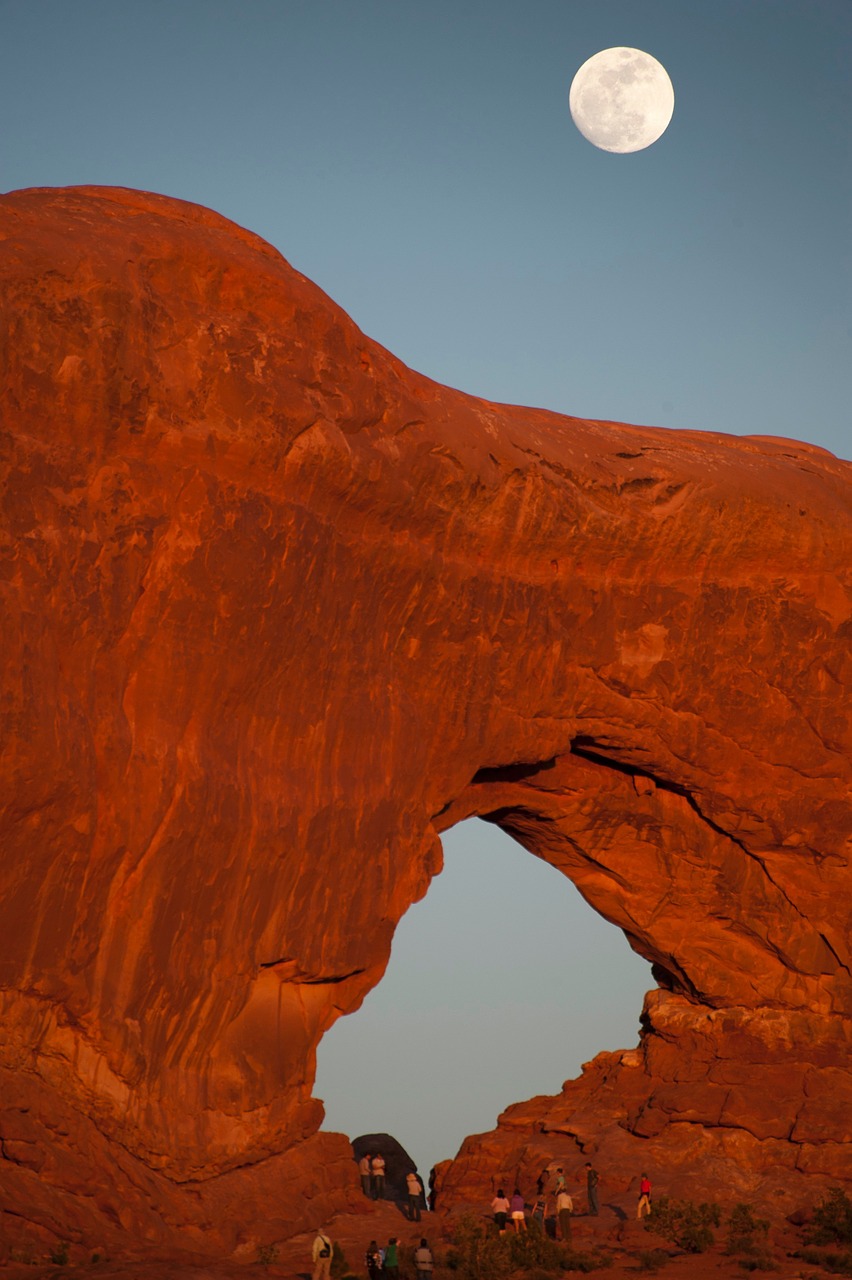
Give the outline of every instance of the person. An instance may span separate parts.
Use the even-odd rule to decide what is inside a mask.
[[[504,1191],[501,1187],[497,1193],[491,1204],[491,1208],[494,1215],[494,1220],[498,1230],[498,1234],[502,1236],[505,1232],[507,1216],[510,1211],[510,1203]]]
[[[363,1194],[368,1197],[371,1195],[371,1154],[366,1152],[359,1162],[359,1171]]]
[[[571,1244],[571,1216],[573,1212],[573,1201],[564,1184],[556,1195],[556,1209],[559,1232],[563,1243]]]
[[[517,1187],[515,1187],[510,1203],[511,1217],[515,1233],[527,1230],[525,1215],[525,1204],[524,1199]]]
[[[323,1229],[319,1229],[312,1248],[312,1255],[313,1267],[312,1280],[330,1280],[333,1249],[332,1242]]]
[[[408,1200],[408,1216],[410,1221],[421,1222],[421,1198],[423,1191],[422,1184],[415,1171],[410,1171],[406,1177]]]
[[[384,1190],[385,1162],[381,1154],[377,1153],[371,1158],[371,1188],[373,1201],[383,1197]]]
[[[557,1166],[555,1172],[554,1190],[557,1195],[560,1191],[564,1189],[566,1185],[566,1181],[562,1166]]]
[[[417,1280],[431,1280],[434,1263],[433,1256],[426,1239],[421,1237],[420,1245],[416,1251],[414,1257],[417,1275]]]
[[[380,1280],[382,1269],[382,1257],[377,1242],[374,1238],[367,1247],[365,1258],[366,1268],[369,1276],[369,1280]]]
[[[599,1212],[598,1193],[597,1189],[599,1180],[599,1174],[593,1167],[591,1162],[587,1161],[585,1166],[586,1172],[587,1195],[588,1205],[588,1213],[592,1216],[597,1216]]]
[[[384,1271],[389,1280],[398,1280],[399,1274],[399,1256],[398,1249],[399,1243],[398,1239],[394,1237],[390,1237],[384,1252]]]
[[[641,1175],[639,1190],[639,1196],[637,1206],[637,1220],[643,1218],[643,1209],[646,1216],[651,1214],[651,1183],[644,1171]]]
[[[541,1171],[537,1178],[536,1193],[539,1199],[544,1197],[548,1185],[550,1173],[549,1166],[545,1166]]]

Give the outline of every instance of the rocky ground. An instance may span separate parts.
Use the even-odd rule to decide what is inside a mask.
[[[683,1253],[635,1221],[632,1202],[603,1204],[598,1219],[579,1213],[573,1220],[573,1248],[580,1253],[598,1252],[607,1262],[599,1274],[614,1278],[651,1274],[649,1254],[656,1250],[657,1273],[671,1280],[716,1280],[748,1274],[739,1258],[725,1255],[724,1232],[718,1232],[716,1245],[701,1255]],[[276,1260],[265,1267],[257,1258],[257,1249],[246,1252],[245,1261],[195,1266],[163,1261],[113,1263],[72,1258],[68,1265],[6,1261],[0,1264],[2,1280],[133,1280],[242,1280],[251,1275],[282,1280],[310,1280],[313,1231],[279,1245]],[[339,1216],[327,1229],[344,1253],[352,1275],[366,1277],[363,1259],[367,1243],[374,1238],[382,1245],[392,1236],[398,1236],[403,1245],[417,1245],[424,1235],[436,1254],[436,1280],[450,1280],[454,1274],[443,1262],[452,1237],[454,1216],[425,1213],[420,1224],[408,1222],[400,1208],[387,1202],[375,1206],[366,1202],[362,1212]],[[772,1225],[767,1250],[774,1264],[771,1273],[779,1280],[821,1280],[830,1273],[793,1255],[801,1246],[801,1233],[785,1222]]]

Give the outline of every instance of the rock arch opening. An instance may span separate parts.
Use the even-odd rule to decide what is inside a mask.
[[[406,1148],[425,1176],[437,1161],[454,1157],[465,1136],[493,1127],[500,1112],[514,1101],[559,1090],[564,1079],[579,1075],[581,1064],[601,1051],[635,1046],[644,994],[653,983],[648,964],[632,951],[622,936],[584,903],[571,881],[526,851],[494,823],[470,819],[443,833],[445,865],[424,899],[412,907],[398,925],[386,974],[358,1011],[336,1023],[318,1047],[315,1095],[326,1103],[325,1129],[345,1132],[352,1138],[367,1132],[388,1132]]]

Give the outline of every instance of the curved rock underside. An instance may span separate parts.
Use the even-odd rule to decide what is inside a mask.
[[[381,979],[396,922],[441,868],[440,831],[472,813],[494,822],[564,873],[654,967],[638,1049],[600,1058],[559,1096],[509,1109],[495,1134],[472,1140],[439,1181],[443,1202],[488,1188],[495,1168],[534,1169],[541,1147],[632,1174],[641,1165],[791,1208],[852,1173],[850,921],[850,466],[817,448],[782,440],[640,428],[494,404],[440,386],[404,368],[263,241],[199,207],[132,191],[86,188],[19,192],[1,199],[3,733],[0,926],[2,1207],[22,1228],[125,1251],[140,1247],[240,1253],[258,1222],[283,1236],[357,1200],[355,1164],[342,1136],[317,1134],[323,1108],[311,1096],[317,1041]]]

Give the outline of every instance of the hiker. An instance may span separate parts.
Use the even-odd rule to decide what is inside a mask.
[[[373,1201],[383,1197],[384,1187],[385,1167],[385,1161],[379,1152],[371,1158],[371,1190]]]
[[[651,1183],[644,1171],[641,1175],[639,1190],[639,1196],[637,1206],[637,1221],[643,1217],[643,1209],[646,1216],[651,1214]]]
[[[563,1243],[570,1244],[572,1239],[571,1232],[571,1216],[573,1212],[573,1201],[564,1184],[556,1195],[556,1214],[559,1231]]]
[[[555,1177],[554,1190],[556,1194],[565,1189],[566,1185],[566,1181],[562,1166],[557,1166],[555,1172]]]
[[[377,1242],[374,1238],[368,1245],[365,1256],[366,1269],[370,1280],[380,1280],[382,1269],[382,1256]]]
[[[312,1255],[313,1267],[312,1280],[330,1280],[333,1251],[332,1242],[322,1229],[319,1229],[312,1248]]]
[[[433,1256],[427,1240],[421,1237],[420,1245],[416,1251],[414,1257],[417,1275],[417,1280],[431,1280],[434,1263]]]
[[[394,1237],[390,1237],[384,1252],[384,1271],[389,1280],[398,1280],[399,1274],[399,1256],[398,1249],[399,1243],[398,1239]]]
[[[510,1204],[511,1218],[514,1230],[517,1235],[521,1230],[526,1231],[527,1227],[525,1215],[525,1204],[524,1199],[517,1186],[513,1193]]]
[[[586,1174],[587,1195],[588,1205],[588,1213],[592,1216],[597,1216],[599,1212],[598,1193],[597,1189],[599,1180],[599,1174],[593,1167],[591,1162],[587,1161],[585,1166]]]
[[[369,1198],[371,1193],[371,1154],[365,1153],[358,1164],[363,1194]]]
[[[494,1215],[494,1220],[498,1230],[498,1234],[502,1236],[505,1232],[507,1216],[510,1211],[510,1203],[504,1191],[501,1187],[497,1193],[491,1204],[491,1208]]]
[[[421,1199],[423,1192],[422,1184],[416,1172],[412,1171],[407,1174],[406,1180],[408,1199],[408,1215],[409,1221],[421,1222]]]

